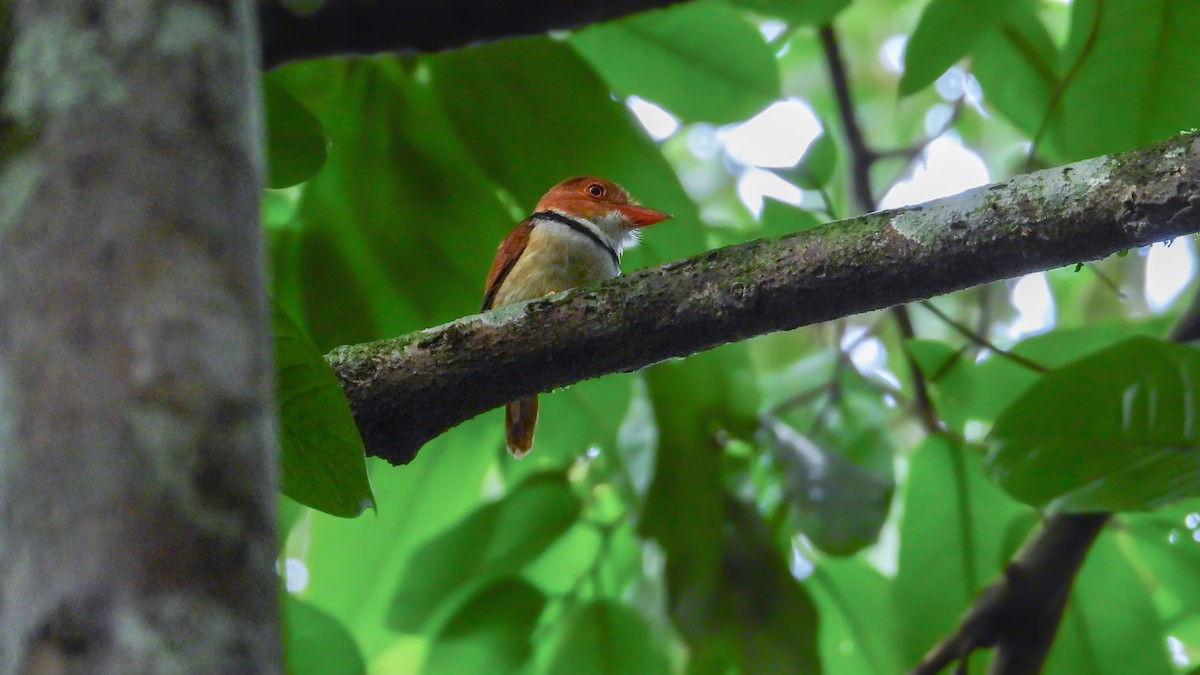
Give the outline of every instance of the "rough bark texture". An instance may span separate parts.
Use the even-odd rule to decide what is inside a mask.
[[[505,402],[607,373],[630,370],[768,332],[784,330],[954,291],[982,283],[1087,260],[1200,230],[1200,135],[1188,134],[1123,155],[1098,158],[1025,176],[914,207],[870,214],[778,240],[750,242],[646,270],[603,284],[471,317],[395,339],[338,348],[327,356],[344,386],[369,453],[399,464],[410,462],[425,442],[464,420]]]
[[[269,673],[282,671],[275,556],[275,438],[269,327],[264,300],[258,201],[262,183],[254,4],[248,0],[15,0],[3,114],[9,119],[7,147],[20,149],[0,166],[0,621],[0,673]]]
[[[353,54],[434,52],[484,42],[578,27],[680,2],[682,0],[573,0],[566,2],[549,0],[327,0],[315,11],[307,13],[297,11],[276,0],[260,0],[259,9],[263,35],[263,60],[268,68],[293,60],[333,55]]]

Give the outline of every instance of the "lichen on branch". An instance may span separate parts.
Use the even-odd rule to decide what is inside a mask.
[[[369,453],[399,465],[411,461],[424,443],[459,423],[506,402],[609,373],[627,371],[751,337],[905,303],[1035,271],[1102,258],[1112,253],[1200,231],[1200,134],[1189,133],[1124,154],[1092,159],[1025,175],[921,205],[865,215],[778,239],[748,242],[637,272],[608,282],[457,321],[393,339],[334,349],[327,357],[342,382]]]

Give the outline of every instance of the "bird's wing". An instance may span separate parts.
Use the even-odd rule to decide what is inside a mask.
[[[500,287],[527,247],[534,224],[533,219],[526,219],[515,227],[500,245],[489,272],[485,286],[485,293],[480,311],[492,310],[492,304]]]

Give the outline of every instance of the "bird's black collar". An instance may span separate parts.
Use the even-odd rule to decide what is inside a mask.
[[[532,215],[532,220],[549,220],[564,225],[585,236],[605,251],[611,259],[615,266],[619,269],[619,258],[618,254],[609,243],[605,241],[594,231],[571,218],[554,211],[546,210],[537,212]]]

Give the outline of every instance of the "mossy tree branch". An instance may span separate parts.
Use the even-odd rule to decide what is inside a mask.
[[[411,461],[423,444],[457,424],[505,402],[608,373],[630,371],[734,341],[943,294],[987,282],[1092,259],[1200,230],[1200,135],[1192,133],[1121,155],[1097,158],[1031,174],[922,205],[871,214],[777,240],[749,242],[645,270],[602,284],[475,316],[389,340],[337,348],[326,357],[340,377],[369,453],[399,465]]]
[[[677,3],[682,0],[574,0],[568,3],[549,0],[409,0],[326,0],[316,11],[300,12],[277,0],[259,0],[259,17],[263,41],[264,67],[272,68],[288,61],[334,55],[384,53],[416,53],[433,52],[506,38],[541,34],[548,31],[575,28]]]

